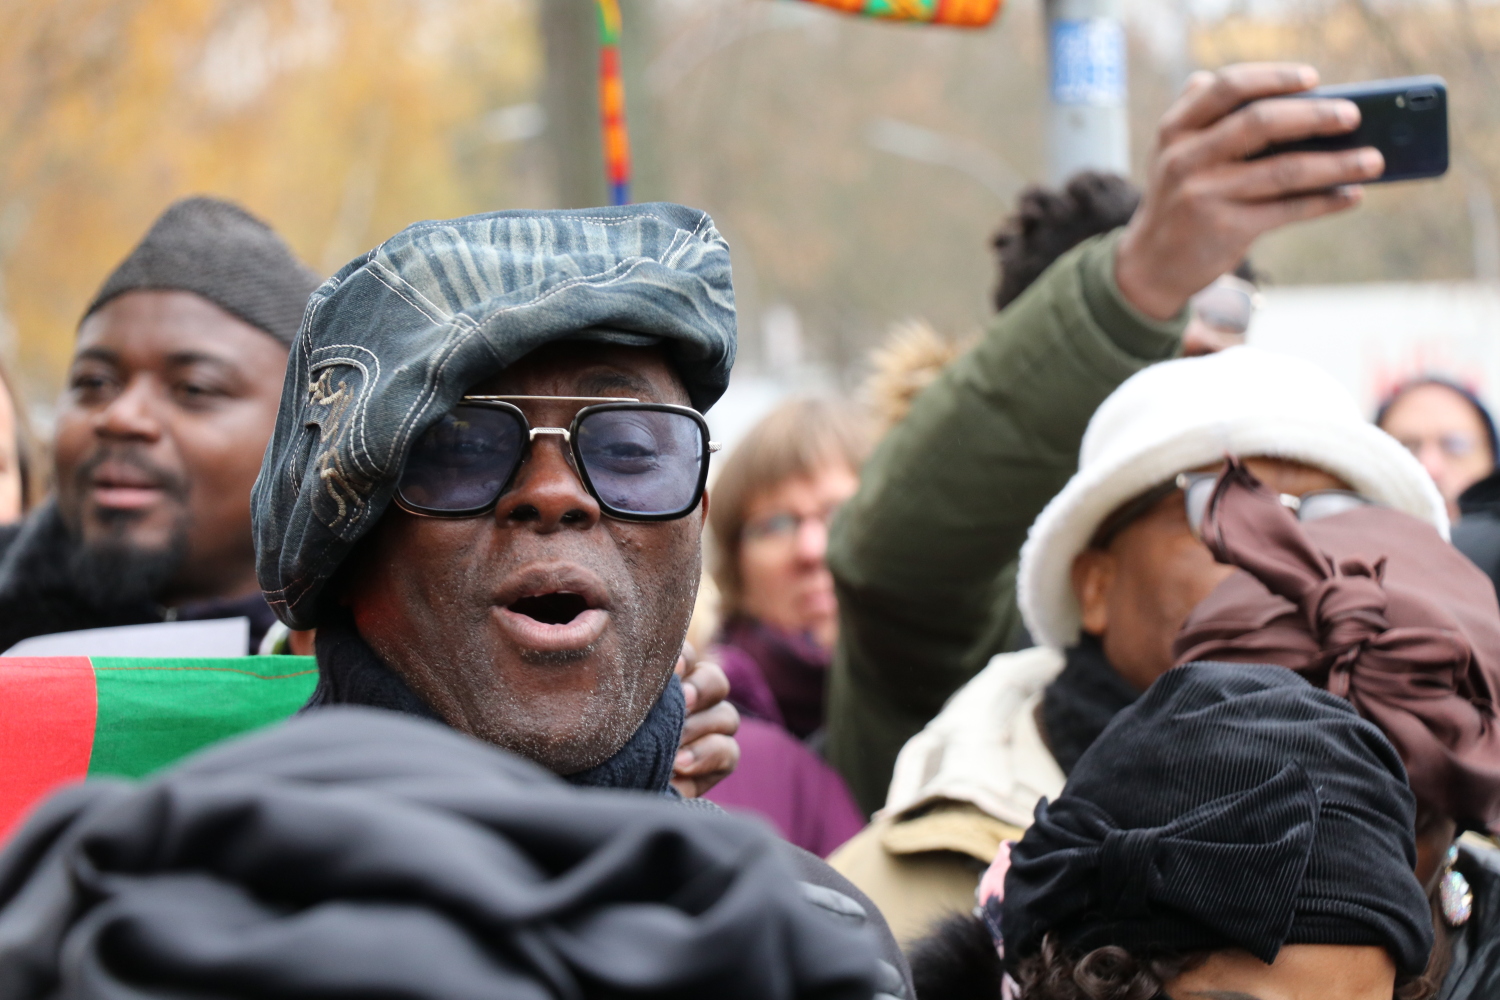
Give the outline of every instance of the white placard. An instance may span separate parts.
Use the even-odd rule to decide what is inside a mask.
[[[93,656],[178,658],[187,657],[244,657],[249,647],[250,623],[248,617],[110,627],[56,633],[24,639],[0,655],[6,657]]]

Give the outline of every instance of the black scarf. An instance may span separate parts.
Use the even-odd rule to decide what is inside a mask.
[[[380,708],[438,721],[444,721],[405,681],[379,658],[358,633],[348,613],[332,615],[318,627],[316,642],[319,677],[315,690],[303,711],[338,705],[358,705]],[[672,795],[670,781],[685,719],[685,701],[679,681],[674,675],[634,735],[614,756],[592,768],[563,777],[573,785],[641,790]]]
[[[207,620],[247,616],[250,620],[250,653],[255,653],[275,617],[261,595],[194,602],[170,609],[152,600],[100,603],[82,594],[70,570],[75,544],[52,500],[31,514],[18,530],[12,531],[0,559],[0,652],[29,637],[87,629],[157,623],[172,620]]]
[[[1117,713],[1132,704],[1141,695],[1122,678],[1110,664],[1097,638],[1084,633],[1078,643],[1065,651],[1066,663],[1064,669],[1045,690],[1041,707],[1045,742],[1065,774],[1070,774],[1081,756],[1098,737]]]

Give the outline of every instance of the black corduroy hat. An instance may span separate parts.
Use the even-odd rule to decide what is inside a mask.
[[[138,290],[165,290],[193,292],[289,346],[296,334],[309,298],[320,280],[267,224],[233,203],[200,195],[176,201],[156,220],[141,241],[107,278],[85,311],[84,320],[120,294]]]
[[[1035,823],[1011,852],[1000,916],[1006,962],[1012,966],[1039,951],[1048,933],[1069,954],[1115,945],[1138,955],[1241,948],[1270,964],[1286,943],[1384,946],[1402,974],[1420,973],[1434,941],[1430,908],[1413,871],[1415,805],[1400,758],[1381,732],[1343,701],[1280,666],[1196,662],[1170,670],[1132,706],[1121,712],[1078,762],[1059,798],[1038,804]]]

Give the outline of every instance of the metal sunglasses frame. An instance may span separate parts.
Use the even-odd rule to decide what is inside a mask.
[[[701,503],[706,487],[709,469],[709,456],[722,448],[712,438],[703,415],[690,407],[673,404],[642,402],[636,398],[520,395],[465,395],[456,406],[474,406],[509,413],[517,419],[526,436],[526,442],[514,467],[494,498],[484,505],[458,510],[440,510],[413,504],[400,494],[399,478],[394,500],[399,509],[418,516],[449,519],[477,517],[490,513],[510,489],[517,474],[527,461],[538,436],[561,436],[569,463],[585,489],[600,507],[602,514],[618,520],[645,522],[677,520],[686,516]],[[577,446],[578,429],[583,420],[592,414],[613,410],[643,410],[674,413],[690,417],[698,427],[703,448],[703,458],[692,500],[677,512],[661,514],[643,514],[619,510],[603,499],[592,482]],[[568,427],[542,426],[533,427],[516,402],[534,400],[589,403],[579,409]]]
[[[1254,284],[1234,274],[1225,274],[1220,276],[1189,299],[1194,313],[1206,325],[1213,329],[1229,334],[1240,336],[1245,336],[1255,315],[1260,312],[1264,305],[1264,295]],[[1216,286],[1227,287],[1247,297],[1250,310],[1244,329],[1236,330],[1214,324],[1198,312],[1192,300]]]
[[[1325,495],[1337,495],[1351,498],[1358,501],[1360,506],[1382,506],[1378,502],[1355,491],[1336,489],[1323,489],[1310,491],[1301,495],[1278,493],[1277,497],[1281,505],[1289,509],[1302,521],[1301,512],[1304,504],[1309,498]],[[1178,474],[1172,482],[1175,487],[1183,492],[1185,503],[1192,487],[1206,481],[1217,482],[1223,473],[1193,472],[1184,472]],[[1195,522],[1189,510],[1188,522],[1193,535],[1201,539],[1201,524]],[[1204,515],[1209,511],[1205,504]],[[1209,503],[1213,503],[1211,495]]]

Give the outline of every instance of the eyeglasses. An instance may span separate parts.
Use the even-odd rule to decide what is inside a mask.
[[[1400,443],[1419,458],[1423,449],[1429,444],[1435,444],[1444,456],[1451,459],[1463,459],[1474,453],[1479,447],[1479,441],[1475,436],[1461,432],[1448,432],[1425,438],[1400,438]]]
[[[1299,521],[1311,522],[1367,506],[1377,506],[1376,502],[1358,493],[1344,490],[1316,490],[1301,495],[1279,494],[1280,503],[1294,512]],[[1183,491],[1188,522],[1192,533],[1201,540],[1201,531],[1220,473],[1186,473],[1176,476],[1175,485]]]
[[[1262,296],[1253,284],[1233,275],[1222,275],[1190,299],[1190,306],[1194,315],[1206,325],[1225,332],[1242,335],[1247,332],[1254,314],[1262,302]]]
[[[841,505],[836,505],[824,511],[810,515],[800,515],[788,512],[779,513],[745,524],[741,533],[742,540],[748,542],[760,541],[785,543],[797,537],[805,523],[816,523],[826,530]]]
[[[560,436],[572,467],[603,513],[618,520],[661,521],[683,518],[701,502],[708,474],[709,454],[719,449],[702,415],[688,407],[612,397],[467,396],[411,446],[397,487],[396,502],[401,509],[423,516],[461,518],[489,514],[507,490],[539,436]],[[532,427],[516,402],[539,400],[583,403],[568,427]]]

